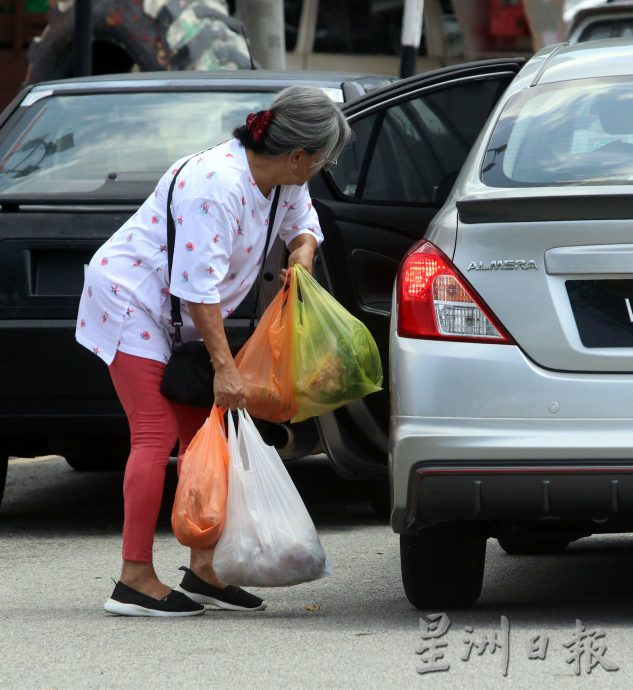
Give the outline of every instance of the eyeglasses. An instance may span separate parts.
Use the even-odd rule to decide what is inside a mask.
[[[332,159],[322,159],[314,165],[313,171],[317,172],[322,170],[327,171],[331,171],[337,164],[338,158],[334,158]],[[309,156],[315,157],[318,151],[313,151],[308,149],[304,149]]]
[[[316,164],[315,169],[319,171],[322,170],[327,172],[333,170],[331,169],[337,165],[337,158],[332,159],[323,159]]]

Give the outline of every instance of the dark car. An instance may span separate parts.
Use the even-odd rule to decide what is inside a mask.
[[[178,157],[225,139],[248,112],[266,107],[279,89],[296,82],[320,86],[341,104],[355,132],[354,144],[339,158],[338,166],[311,181],[311,190],[326,240],[318,252],[314,274],[343,305],[367,325],[378,343],[386,373],[392,288],[400,261],[412,243],[421,237],[446,196],[488,114],[521,65],[521,60],[505,59],[447,68],[404,80],[364,75],[252,72],[130,74],[50,82],[28,87],[0,116],[0,402],[0,496],[3,489],[9,455],[61,454],[76,469],[122,466],[127,455],[127,424],[103,363],[75,342],[74,328],[85,265],[98,247],[131,215],[153,189],[160,174]],[[261,432],[287,460],[323,449],[338,474],[347,479],[368,480],[369,493],[377,510],[389,510],[386,487],[389,423],[388,380],[383,391],[314,420],[292,425],[261,424]],[[260,307],[264,308],[278,290],[277,276],[287,257],[280,242],[268,257]],[[244,328],[252,306],[252,296],[226,322],[227,329]]]

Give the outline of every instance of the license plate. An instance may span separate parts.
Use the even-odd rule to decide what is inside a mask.
[[[586,348],[633,348],[633,280],[570,280],[565,283],[581,341]]]

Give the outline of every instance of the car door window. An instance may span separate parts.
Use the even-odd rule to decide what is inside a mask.
[[[420,204],[439,204],[443,202],[473,143],[494,104],[507,84],[508,78],[475,79],[456,82],[412,97],[351,122],[355,137],[353,144],[344,151],[332,173],[335,182],[343,194],[356,199],[372,202],[406,202]]]

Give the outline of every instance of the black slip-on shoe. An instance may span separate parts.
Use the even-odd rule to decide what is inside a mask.
[[[260,598],[236,586],[230,585],[224,588],[217,588],[209,585],[188,568],[184,567],[178,568],[186,573],[180,585],[174,588],[176,591],[184,594],[195,602],[208,606],[214,606],[222,609],[236,611],[250,611],[265,610],[266,602]]]
[[[137,591],[121,582],[117,582],[111,596],[104,605],[106,612],[117,615],[130,616],[179,617],[201,615],[205,612],[205,607],[197,603],[183,593],[172,590],[164,599],[156,599]]]

